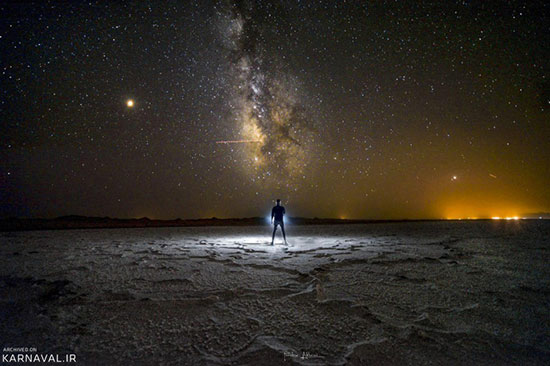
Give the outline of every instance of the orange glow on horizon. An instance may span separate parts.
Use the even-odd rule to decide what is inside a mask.
[[[447,217],[444,219],[449,220],[484,220],[488,219],[497,220],[513,220],[517,221],[518,220],[523,220],[527,218],[516,216],[507,216],[503,217],[497,216],[492,216],[490,217],[465,217],[467,218],[459,217]]]
[[[490,218],[494,220],[517,220],[524,219],[517,216],[510,216],[504,217],[494,216]]]
[[[461,218],[464,219],[490,219],[497,220],[501,219],[516,220],[520,220],[526,213],[535,212],[540,212],[541,208],[534,208],[507,202],[504,202],[500,204],[485,201],[481,201],[478,203],[468,202],[464,198],[462,201],[455,204],[448,205],[443,211],[443,217],[455,219]]]

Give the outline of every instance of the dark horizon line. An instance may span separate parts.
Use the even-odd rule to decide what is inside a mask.
[[[183,218],[179,217],[166,219],[152,218],[146,216],[138,217],[122,217],[100,216],[94,216],[69,214],[52,217],[13,216],[0,217],[0,221],[21,220],[51,221],[56,220],[66,220],[71,219],[82,220],[86,219],[95,220],[116,220],[120,221],[145,220],[162,222],[212,220],[240,220],[263,219],[267,217],[261,216],[225,217],[221,217],[213,216],[209,217],[187,218]],[[371,218],[325,217],[287,216],[291,220],[327,220],[350,221],[441,221],[455,221],[468,220],[472,221],[479,220],[490,220],[495,217],[460,217],[446,218],[442,217],[438,218],[432,217],[406,218],[408,217],[398,218]],[[521,219],[527,219],[550,218],[550,212],[539,212],[537,213],[526,213],[515,216]],[[498,219],[507,219],[504,216]]]
[[[219,217],[215,216],[209,217],[187,218],[181,218],[181,217],[165,219],[151,218],[146,216],[140,217],[122,217],[100,216],[94,216],[71,214],[52,217],[13,216],[0,217],[0,221],[21,220],[60,220],[75,219],[79,220],[88,219],[94,219],[127,221],[134,220],[167,221],[165,222],[178,221],[219,220],[237,220],[264,219],[264,216],[227,217]],[[468,220],[472,221],[479,220],[490,220],[495,217],[460,217],[446,218],[442,217],[438,218],[432,217],[408,218],[368,218],[326,217],[286,216],[292,220],[300,219],[311,220],[328,220],[351,221],[441,221],[453,221]],[[537,219],[541,217],[546,218],[550,218],[550,212],[536,212],[517,215],[518,219]],[[502,219],[506,219],[506,217],[499,217]]]
[[[179,217],[175,218],[163,219],[151,218],[146,216],[140,217],[127,217],[123,218],[119,217],[103,216],[69,215],[60,215],[62,216],[50,217],[23,217],[13,216],[0,218],[0,221],[38,221],[85,220],[89,220],[136,221],[166,222],[189,221],[214,221],[259,220],[266,220],[266,217],[261,216],[227,217],[220,217],[214,216],[210,217],[184,218]],[[330,217],[317,217],[295,216],[285,216],[289,220],[325,220],[348,221],[428,221],[449,220],[444,218],[352,218]]]
[[[37,218],[14,218],[0,219],[0,232],[46,230],[96,229],[121,228],[149,228],[174,227],[243,226],[268,226],[268,221],[266,217],[230,218],[220,218],[180,219],[164,220],[150,219],[146,217],[126,219],[103,217],[94,217],[75,215],[67,215],[51,219]],[[365,224],[386,223],[411,222],[469,221],[495,221],[494,219],[488,218],[464,219],[354,219],[290,217],[288,224],[296,226],[309,225]],[[544,219],[542,216],[524,218],[528,220],[542,219],[549,220],[550,215],[544,215]],[[503,218],[496,221],[517,221],[510,218]]]

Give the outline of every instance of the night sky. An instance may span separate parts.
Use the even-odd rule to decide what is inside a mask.
[[[544,1],[375,1],[275,1],[201,1],[120,2],[116,1],[11,3],[0,5],[0,132],[0,216],[51,217],[70,214],[119,217],[182,218],[267,216],[276,198],[281,198],[289,216],[364,218],[441,218],[511,216],[550,210],[550,87],[547,74],[550,57],[549,9]]]

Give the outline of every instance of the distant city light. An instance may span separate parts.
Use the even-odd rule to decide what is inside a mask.
[[[504,217],[494,216],[490,218],[494,220],[520,220],[520,217],[518,216]]]

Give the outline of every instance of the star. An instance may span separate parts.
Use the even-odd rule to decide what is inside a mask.
[[[157,0],[145,2],[147,10],[94,0],[53,8],[46,2],[9,1],[1,5],[11,14],[0,34],[0,52],[9,61],[0,67],[2,136],[3,190],[10,194],[0,194],[0,216],[45,216],[75,213],[121,216],[155,214],[157,218],[217,216],[246,217],[261,216],[265,201],[279,194],[300,216],[376,218],[509,217],[531,212],[532,202],[542,213],[550,210],[546,173],[550,162],[548,151],[548,87],[545,52],[540,46],[540,29],[547,27],[538,2],[519,1],[502,10],[492,5],[473,7],[467,2],[400,2],[387,6],[405,16],[393,16],[350,2],[321,2],[196,1],[194,6]],[[49,196],[74,198],[60,202],[44,199],[39,208],[32,205],[39,182],[48,182]],[[422,20],[429,17],[438,36],[424,30]],[[428,192],[439,198],[428,205],[417,192]],[[523,184],[504,184],[512,176]],[[101,28],[88,20],[101,17]],[[39,145],[49,154],[36,154]]]

